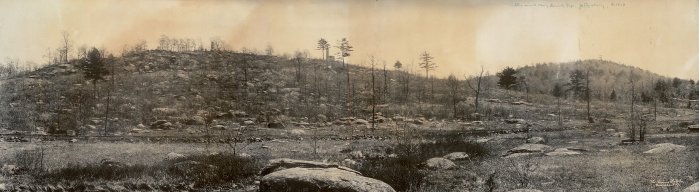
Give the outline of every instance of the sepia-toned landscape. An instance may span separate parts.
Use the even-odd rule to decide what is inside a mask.
[[[699,191],[699,56],[699,1],[434,1],[267,1],[66,1],[47,2],[0,1],[0,49],[0,88],[0,191],[409,191],[413,192],[468,191],[536,192],[541,191]],[[23,13],[34,8],[38,13]],[[649,13],[647,7],[658,7]]]

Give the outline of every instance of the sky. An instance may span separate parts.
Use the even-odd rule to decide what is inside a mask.
[[[497,0],[440,0],[430,1],[408,0],[296,0],[292,1],[276,0],[263,1],[185,0],[55,0],[0,0],[0,63],[8,57],[45,64],[47,50],[58,48],[63,30],[70,33],[76,47],[82,45],[100,47],[114,53],[120,52],[125,45],[145,40],[151,49],[157,47],[157,39],[162,35],[179,38],[191,38],[205,42],[216,37],[223,39],[230,49],[239,50],[243,48],[262,50],[268,45],[272,46],[277,54],[308,50],[312,57],[321,57],[321,52],[315,49],[317,40],[324,37],[334,46],[340,38],[346,37],[355,50],[348,59],[353,63],[367,66],[370,55],[390,67],[398,60],[418,73],[419,54],[428,51],[438,66],[432,74],[444,77],[451,74],[462,76],[474,75],[483,67],[492,74],[507,66],[515,67],[543,62],[566,62],[581,59],[604,59],[635,66],[668,76],[699,79],[699,0],[587,0],[583,1],[563,0],[519,1]]]

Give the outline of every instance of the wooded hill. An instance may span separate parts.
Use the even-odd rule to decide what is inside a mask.
[[[105,75],[97,80],[85,78],[90,65],[86,58],[72,60],[66,63],[48,65],[37,70],[14,73],[1,81],[0,105],[5,106],[0,113],[0,128],[33,132],[64,133],[68,130],[74,130],[80,134],[107,134],[123,132],[135,127],[141,128],[180,129],[195,126],[211,126],[250,122],[262,125],[272,122],[287,123],[323,122],[349,116],[370,119],[372,108],[386,117],[403,116],[433,118],[460,118],[474,112],[473,98],[478,87],[476,80],[459,77],[426,80],[423,73],[409,73],[392,65],[374,65],[373,74],[371,68],[327,60],[312,59],[301,53],[291,56],[277,56],[225,51],[182,51],[146,50],[128,53],[120,57],[103,56]],[[526,85],[512,88],[533,95],[550,94],[556,82],[569,83],[571,71],[578,69],[590,71],[590,91],[593,99],[608,100],[612,90],[620,97],[629,90],[629,78],[632,72],[639,93],[651,91],[656,80],[668,81],[669,79],[640,69],[601,60],[587,60],[560,64],[538,64],[517,69],[517,75]],[[493,75],[482,77],[480,99],[495,97],[502,92],[497,86],[498,76]],[[696,88],[690,88],[689,81],[681,80],[680,86],[667,90],[685,98],[693,97]]]

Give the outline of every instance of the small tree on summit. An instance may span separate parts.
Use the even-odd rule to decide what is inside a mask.
[[[506,89],[510,89],[516,85],[517,83],[517,76],[516,78],[517,71],[511,67],[507,67],[502,71],[496,74],[499,78],[498,85],[502,88]]]
[[[88,53],[87,58],[84,58],[80,64],[80,68],[84,71],[84,77],[92,82],[96,97],[97,90],[96,85],[98,81],[103,80],[106,75],[110,72],[106,68],[105,64],[104,59],[101,52],[97,48],[92,48]]]

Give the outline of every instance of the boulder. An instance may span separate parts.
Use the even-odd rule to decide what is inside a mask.
[[[243,124],[246,125],[253,125],[254,123],[254,121],[250,120],[247,120],[243,121]]]
[[[543,191],[535,189],[517,189],[508,191],[509,192],[543,192]]]
[[[396,192],[391,186],[379,180],[374,179],[362,176],[355,172],[337,168],[313,168],[296,167],[277,171],[264,175],[260,181],[259,186],[259,192],[294,191],[331,191],[354,192]]]
[[[194,116],[190,118],[189,119],[186,123],[188,124],[195,125],[203,125],[207,122],[206,121],[204,117],[196,115],[198,116]]]
[[[523,124],[527,122],[523,119],[505,119],[505,121],[504,119],[505,123],[510,124]]]
[[[423,125],[425,124],[425,120],[421,119],[415,119],[411,121],[410,122],[417,125]]]
[[[364,157],[364,153],[363,155],[362,151],[353,151],[349,153],[349,156],[353,158],[354,159],[363,159]]]
[[[307,133],[302,129],[292,129],[290,132],[291,134],[296,135],[301,135]]]
[[[327,163],[310,161],[290,159],[286,158],[279,159],[274,159],[270,160],[268,164],[261,170],[260,175],[266,175],[274,172],[291,168],[335,168],[355,173],[360,175],[360,173],[356,171],[349,168],[332,164]]]
[[[185,157],[185,155],[173,152],[171,152],[167,154],[166,160],[174,160],[176,159]]]
[[[652,146],[650,150],[644,152],[642,153],[649,154],[659,154],[671,152],[677,152],[684,151],[686,148],[686,146],[678,145],[670,143],[660,143],[662,144],[657,144]]]
[[[285,128],[285,125],[283,123],[279,122],[271,122],[267,124],[267,126],[268,128],[281,129]]]
[[[523,144],[519,146],[514,148],[507,151],[509,153],[507,154],[518,153],[539,153],[549,151],[553,149],[553,148],[547,145],[539,144]]]
[[[548,156],[559,156],[574,155],[583,154],[577,151],[571,150],[570,150],[567,148],[559,148],[551,152],[545,154]]]
[[[435,170],[443,170],[452,169],[456,167],[457,165],[450,160],[444,158],[440,158],[436,157],[438,158],[432,158],[424,162],[424,166],[430,169]]]
[[[689,125],[688,128],[689,131],[698,132],[699,132],[699,124],[694,124],[696,125]]]
[[[467,153],[463,152],[453,152],[448,154],[444,156],[443,157],[443,158],[454,161],[463,160],[467,159],[470,156]]]
[[[699,192],[699,182],[698,182],[696,183],[695,183],[692,185],[688,187],[681,191],[684,192]]]
[[[369,124],[370,123],[366,120],[362,119],[355,119],[353,122],[353,123],[363,125]]]
[[[546,140],[544,138],[540,137],[532,137],[528,139],[527,138],[527,143],[538,144],[542,144],[546,143]]]
[[[482,117],[483,119],[483,115],[479,113],[471,113],[470,115],[469,113],[468,119],[473,121],[477,121],[481,120]]]
[[[165,120],[159,120],[155,121],[150,124],[152,130],[153,129],[161,129],[166,130],[173,129],[175,127],[174,124],[171,123]]]

